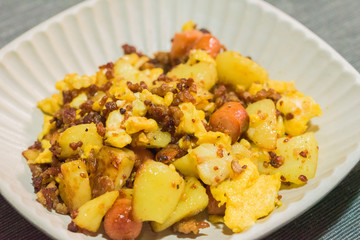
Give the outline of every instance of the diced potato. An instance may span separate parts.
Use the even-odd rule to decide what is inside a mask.
[[[268,99],[264,99],[249,105],[246,109],[250,119],[249,123],[249,127],[247,131],[248,137],[257,145],[263,148],[270,149],[275,149],[276,145],[277,135],[277,123],[275,106],[272,100]]]
[[[214,86],[217,81],[217,74],[215,61],[204,51],[200,50],[194,50],[190,52],[189,61],[185,64],[180,64],[174,67],[171,71],[167,73],[167,76],[171,78],[193,78],[197,86],[206,90],[210,90]]]
[[[186,154],[186,155],[174,161],[173,164],[177,170],[181,173],[186,176],[198,177],[197,168],[197,163],[196,158],[192,157],[194,156],[190,154]]]
[[[155,221],[159,223],[164,223],[165,221],[175,209],[182,195],[184,188],[184,179],[178,174],[173,166],[169,166],[160,162],[156,162],[152,160],[147,160],[137,171],[134,183],[133,204],[133,214],[136,219],[143,221]]]
[[[250,151],[251,146],[249,142],[247,140],[243,139],[240,140],[242,141],[234,143],[231,147],[231,151],[234,157],[234,158],[238,159],[247,158],[251,158],[252,154],[251,149]]]
[[[277,140],[277,149],[273,152],[275,152],[277,156],[282,156],[284,159],[284,163],[280,167],[276,168],[272,167],[271,164],[267,164],[266,163],[264,167],[263,161],[259,161],[259,171],[265,174],[273,174],[279,171],[285,180],[297,184],[304,184],[304,181],[311,179],[315,176],[317,166],[318,154],[318,144],[316,140],[313,132],[309,132],[295,137],[282,137]]]
[[[151,222],[152,229],[156,232],[159,232],[165,229],[184,218],[193,216],[204,210],[208,204],[208,197],[206,193],[206,189],[202,185],[195,177],[189,177],[185,179],[185,186],[184,191],[176,208],[169,216],[164,223]]]
[[[147,148],[163,148],[167,146],[171,141],[171,134],[168,132],[163,132],[159,129],[157,129],[157,130],[146,133],[140,133],[137,137],[133,139],[132,144],[134,146],[144,146]]]
[[[307,125],[310,119],[314,117],[321,116],[322,112],[319,105],[315,101],[311,96],[305,96],[301,93],[297,91],[292,91],[294,92],[289,93],[284,96],[277,102],[276,107],[285,117],[284,121],[285,131],[288,134],[294,136],[300,135],[306,131],[308,127]]]
[[[267,216],[275,207],[278,201],[277,197],[279,189],[281,185],[280,175],[279,173],[274,175],[262,175],[250,186],[239,192],[227,192],[228,201],[226,203],[226,207],[224,219],[225,225],[229,227],[234,232],[240,232],[252,226],[258,218]]]
[[[203,182],[208,185],[217,185],[225,179],[230,176],[230,170],[231,166],[232,156],[222,145],[206,144],[202,144],[189,152],[190,156],[196,159],[198,175]]]
[[[147,112],[147,108],[145,104],[140,99],[136,99],[133,103],[132,101],[133,108],[132,111],[132,115],[135,116],[141,116],[139,117],[145,116],[146,112]]]
[[[285,134],[285,127],[283,118],[280,114],[277,118],[277,134],[278,138],[281,137],[283,137]]]
[[[91,124],[86,124],[76,125],[72,127],[68,128],[60,134],[58,141],[62,151],[60,157],[65,158],[69,157],[78,153],[78,151],[72,149],[70,146],[71,143],[76,143],[80,141],[82,142],[82,146],[80,147],[83,152],[83,157],[87,157],[92,149],[96,152],[95,153],[99,151],[103,144],[102,137],[98,134],[96,125],[93,123],[89,123]]]
[[[96,232],[99,228],[103,218],[107,212],[112,206],[115,201],[119,195],[119,191],[110,191],[112,192],[107,192],[102,195],[87,202],[78,209],[78,214],[73,221],[81,228],[85,229],[92,232]]]
[[[61,179],[59,188],[61,197],[69,209],[74,210],[78,209],[78,208],[91,199],[91,191],[88,173],[87,174],[86,165],[80,160],[73,161],[67,162],[61,165],[61,172],[63,176]]]
[[[23,150],[22,154],[29,163],[29,161],[31,162],[35,162],[35,159],[39,156],[40,152],[40,150],[36,149],[28,149],[24,151]]]
[[[267,81],[268,77],[267,71],[254,61],[248,58],[241,55],[240,53],[232,51],[226,51],[217,55],[216,60],[216,66],[219,79],[219,82],[226,84],[230,84],[234,86],[240,85],[244,87],[245,91],[253,82],[263,83]]]
[[[124,148],[120,149],[107,146],[103,146],[97,155],[98,167],[97,172],[105,176],[108,176],[114,183],[115,190],[119,190],[123,186],[130,175],[132,171],[135,161],[135,156],[134,152],[128,149]]]

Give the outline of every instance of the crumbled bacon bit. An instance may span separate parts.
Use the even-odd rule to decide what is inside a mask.
[[[75,224],[76,223],[72,221],[68,224],[68,228],[67,229],[72,232],[78,232],[79,231],[79,227]]]
[[[178,232],[186,234],[195,233],[193,234],[198,234],[200,229],[207,228],[210,226],[207,222],[201,221],[197,221],[194,219],[191,219],[187,220],[183,220],[179,222],[178,222],[174,225],[173,226],[173,230],[174,232]]]
[[[301,157],[306,158],[307,158],[308,150],[303,150],[305,151],[301,151],[299,154]]]
[[[120,108],[120,110],[119,110],[121,114],[125,114],[126,113],[126,109],[124,108]]]
[[[70,148],[74,150],[74,152],[77,148],[82,146],[83,144],[83,142],[81,141],[77,141],[79,142],[73,142],[69,144]]]
[[[216,153],[219,158],[222,158],[224,156],[223,151],[223,149],[221,148],[219,148]]]
[[[42,148],[42,145],[40,141],[35,141],[33,145],[29,146],[28,149],[32,149],[39,150]]]
[[[289,141],[289,138],[287,138],[282,141],[285,143]]]
[[[125,55],[132,54],[134,53],[138,55],[139,56],[143,56],[143,54],[142,53],[137,51],[136,47],[133,46],[128,44],[123,44],[122,46],[124,54]]]
[[[108,91],[111,87],[113,83],[111,82],[113,81],[109,81],[107,82],[100,87],[99,90],[104,92]]]
[[[55,198],[57,201],[57,197],[56,192],[57,188],[55,187],[51,187],[53,188],[42,188],[41,191],[46,201],[46,203],[45,207],[50,211],[52,209]]]
[[[101,69],[105,69],[106,71],[105,75],[108,80],[114,78],[114,75],[113,70],[114,66],[113,62],[110,62],[106,64],[99,67]]]
[[[62,119],[65,125],[66,124],[70,124],[74,122],[76,118],[76,109],[68,106],[67,104],[67,107],[65,106],[62,112]]]
[[[269,167],[269,162],[265,161],[264,160],[263,165],[265,168]]]
[[[301,174],[298,178],[299,180],[303,182],[307,182],[308,180],[306,176],[302,175]]]
[[[113,191],[115,187],[112,179],[109,178],[111,177],[98,175],[92,176],[91,174],[90,179],[91,177],[91,183],[92,195],[94,198],[99,196],[109,191]]]
[[[270,151],[269,153],[270,161],[270,165],[275,168],[278,168],[284,164],[284,160],[285,160],[283,156],[277,156],[275,152]]]
[[[159,96],[164,97],[168,92],[177,93],[177,90],[170,86],[170,85],[163,83],[161,86],[151,89],[151,93],[155,94]]]
[[[139,83],[133,83],[128,81],[127,83],[127,87],[133,92],[135,93],[137,92],[141,92],[146,89],[148,89],[148,87],[144,81],[141,81],[139,85]]]
[[[234,160],[231,162],[231,167],[234,172],[235,173],[239,174],[243,172],[244,169],[243,168],[239,163],[238,161]]]
[[[105,128],[103,123],[101,122],[100,122],[96,124],[97,129],[97,133],[101,136],[103,137],[104,136],[106,132],[106,128]]]
[[[79,113],[82,115],[83,115],[92,111],[93,101],[89,100],[86,101],[80,105],[81,112]]]
[[[292,113],[287,113],[285,116],[286,121],[287,120],[290,120],[294,118],[294,114]]]
[[[218,166],[214,166],[213,170],[217,171],[219,169]]]
[[[87,89],[88,92],[90,96],[94,96],[97,92],[98,90],[98,86],[94,84],[91,84]]]
[[[286,179],[282,174],[280,178],[281,180],[281,181],[285,182],[286,180]]]

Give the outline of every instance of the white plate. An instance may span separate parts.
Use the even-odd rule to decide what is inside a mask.
[[[313,120],[313,124],[318,125],[319,129],[316,133],[320,149],[320,156],[316,177],[308,182],[303,188],[281,191],[283,205],[266,218],[258,221],[256,225],[241,234],[233,235],[221,228],[212,227],[206,230],[196,239],[253,239],[267,234],[299,215],[317,202],[339,183],[355,165],[360,158],[360,108],[360,76],[348,63],[324,42],[300,24],[283,13],[262,1],[238,0],[215,1],[199,0],[175,1],[155,0],[151,1],[143,0],[123,1],[92,0],[80,4],[43,23],[15,40],[0,51],[0,182],[1,194],[22,214],[32,223],[54,238],[59,239],[100,239],[104,236],[91,237],[66,231],[71,218],[49,212],[38,203],[31,184],[31,174],[20,152],[32,144],[41,128],[42,114],[36,108],[37,101],[55,92],[54,83],[63,78],[66,73],[75,72],[83,74],[93,74],[99,65],[115,60],[123,54],[120,46],[126,42],[136,46],[142,51],[149,54],[155,51],[170,49],[170,37],[175,31],[179,31],[183,23],[192,18],[200,27],[206,27],[230,49],[252,57],[268,70],[272,79],[294,81],[299,90],[314,97],[323,110],[323,116]],[[148,229],[141,234],[141,239],[173,239],[177,236],[153,233]]]

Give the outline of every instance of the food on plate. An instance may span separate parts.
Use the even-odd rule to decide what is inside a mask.
[[[110,239],[134,239],[141,233],[143,224],[149,224],[155,233],[170,228],[176,232],[197,234],[212,223],[222,223],[236,233],[249,229],[257,220],[270,214],[276,207],[281,206],[279,191],[282,184],[303,185],[315,176],[318,157],[318,146],[314,133],[307,130],[311,119],[321,115],[321,109],[314,99],[296,90],[294,83],[270,79],[266,70],[253,60],[234,51],[228,51],[215,36],[205,29],[199,29],[191,20],[184,24],[182,31],[174,34],[171,50],[167,52],[156,52],[153,57],[145,55],[128,44],[123,45],[124,55],[116,61],[102,65],[93,76],[69,74],[55,85],[58,92],[37,103],[44,114],[43,127],[34,144],[22,152],[32,173],[32,181],[38,201],[48,209],[71,216],[68,227],[69,231],[96,234],[102,225],[105,232]],[[208,213],[208,220],[200,219],[196,216],[203,212]]]

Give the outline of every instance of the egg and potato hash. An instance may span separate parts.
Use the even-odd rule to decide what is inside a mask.
[[[318,157],[318,145],[313,132],[307,131],[310,119],[321,115],[321,110],[312,97],[303,94],[295,88],[294,83],[270,79],[267,71],[252,59],[237,52],[228,50],[207,29],[199,29],[190,21],[184,24],[181,32],[175,33],[170,52],[156,52],[153,57],[147,56],[128,44],[123,45],[124,55],[116,61],[102,65],[93,76],[70,74],[54,85],[58,92],[47,98],[38,102],[38,107],[44,114],[43,127],[34,144],[22,152],[32,173],[32,181],[38,201],[48,209],[72,217],[68,229],[73,232],[96,233],[102,224],[107,235],[112,239],[134,239],[140,234],[143,222],[150,224],[154,232],[159,232],[171,227],[176,232],[197,234],[201,228],[210,227],[208,222],[196,220],[195,215],[207,210],[210,222],[221,222],[236,233],[246,230],[260,218],[265,217],[281,204],[279,190],[282,184],[302,185],[315,176]]]

